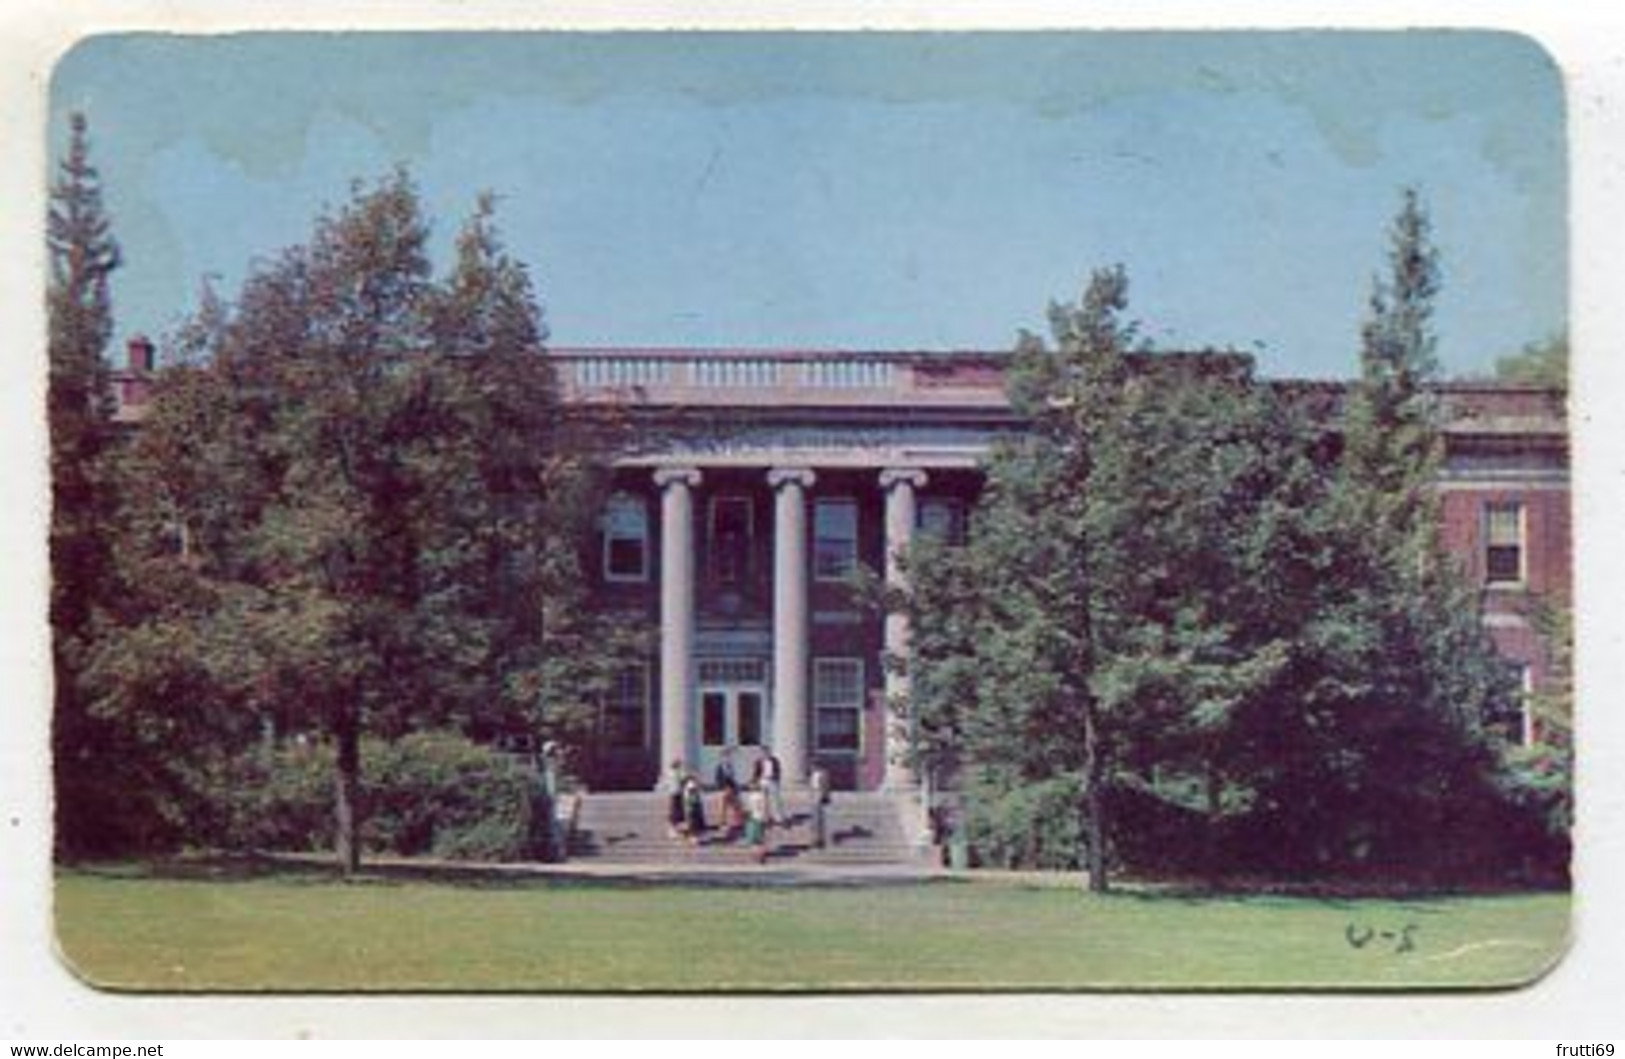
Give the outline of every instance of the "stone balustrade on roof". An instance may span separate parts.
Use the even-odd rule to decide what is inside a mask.
[[[986,351],[881,351],[644,347],[554,347],[546,355],[557,372],[563,399],[576,405],[634,405],[651,408],[736,409],[873,410],[898,409],[1003,418],[1011,414],[1004,387],[1010,353]],[[1436,386],[1447,434],[1561,443],[1567,432],[1566,396],[1561,390],[1491,381],[1450,381]],[[112,372],[118,422],[134,425],[143,418],[156,379],[150,354],[138,361],[133,352],[131,364]],[[1335,423],[1350,385],[1338,380],[1270,379],[1265,382],[1324,422]],[[1250,360],[1240,353],[1158,353],[1155,359],[1202,370],[1251,372]]]
[[[796,350],[631,348],[553,348],[549,354],[558,371],[565,400],[588,404],[633,401],[655,407],[748,407],[809,406],[834,408],[911,407],[1007,410],[1003,389],[1007,355],[982,352],[855,352]]]
[[[771,408],[788,407],[843,409],[880,408],[937,409],[1009,414],[1004,385],[1010,353],[983,351],[853,351],[678,348],[662,347],[568,347],[550,349],[565,400],[583,404],[633,403],[649,407]],[[1566,397],[1560,390],[1491,381],[1451,381],[1436,385],[1447,433],[1489,437],[1560,437],[1566,434]],[[1339,380],[1270,379],[1269,384],[1326,422],[1336,421],[1350,384]],[[1156,359],[1190,366],[1215,365],[1226,372],[1251,370],[1250,359],[1241,353],[1156,353]]]

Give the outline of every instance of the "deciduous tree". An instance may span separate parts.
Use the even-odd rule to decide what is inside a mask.
[[[359,864],[361,737],[449,724],[490,737],[518,725],[548,735],[577,723],[590,645],[601,646],[582,598],[578,552],[597,477],[561,416],[551,370],[539,347],[545,331],[526,271],[502,251],[485,200],[465,230],[450,278],[435,282],[426,252],[428,230],[409,177],[396,173],[319,220],[311,239],[257,268],[233,303],[210,301],[182,337],[189,363],[166,378],[138,444],[136,477],[148,530],[168,521],[184,545],[150,556],[191,587],[189,609],[153,611],[136,629],[189,627],[201,616],[214,633],[192,645],[231,659],[231,667],[206,664],[219,705],[284,729],[324,733],[334,743],[337,853],[347,872]]]
[[[1558,332],[1540,341],[1527,343],[1516,353],[1499,358],[1495,365],[1495,378],[1502,381],[1562,389],[1567,390],[1569,382],[1569,340],[1566,332]]]
[[[1208,813],[1224,813],[1227,793],[1245,778],[1228,768],[1227,739],[1238,711],[1264,693],[1285,665],[1286,647],[1252,585],[1272,580],[1258,572],[1275,559],[1285,517],[1264,510],[1289,466],[1270,407],[1238,359],[1161,357],[1140,347],[1125,321],[1126,279],[1120,268],[1097,272],[1078,305],[1053,309],[1054,351],[1029,337],[1017,352],[1010,387],[1014,405],[1033,425],[1029,433],[996,451],[968,545],[958,551],[926,545],[912,557],[917,655],[915,700],[929,753],[952,756],[961,764],[984,854],[1015,862],[1081,860],[1095,889],[1107,886],[1114,800],[1131,789],[1160,799],[1193,782]]]
[[[1507,863],[1497,845],[1505,779],[1484,722],[1508,693],[1505,671],[1481,625],[1476,599],[1440,542],[1436,486],[1442,462],[1432,319],[1440,272],[1425,210],[1409,192],[1392,229],[1387,272],[1377,280],[1362,335],[1361,374],[1338,421],[1304,403],[1311,390],[1259,386],[1238,357],[1157,355],[1139,346],[1124,320],[1126,281],[1120,269],[1097,273],[1078,305],[1052,310],[1053,351],[1031,337],[1018,350],[1010,377],[1011,401],[1032,428],[994,453],[967,547],[918,546],[910,557],[915,645],[913,701],[928,762],[958,765],[984,855],[1014,863],[1086,863],[1093,886],[1104,887],[1112,845],[1148,852],[1141,830],[1160,805],[1184,812],[1175,866],[1311,877],[1450,879],[1494,873]]]

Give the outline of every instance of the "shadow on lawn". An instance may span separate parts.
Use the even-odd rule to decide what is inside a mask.
[[[773,864],[717,873],[670,869],[584,870],[567,865],[460,863],[441,861],[364,860],[360,873],[346,883],[351,886],[438,885],[477,890],[503,891],[576,888],[637,890],[677,886],[718,889],[834,889],[987,885],[1056,890],[1054,880],[1040,884],[988,876],[893,874],[857,871],[840,874],[810,874],[789,864]],[[1188,882],[1123,881],[1105,895],[1089,894],[1079,876],[1076,892],[1092,901],[1151,905],[1285,907],[1311,903],[1330,910],[1368,909],[1377,902],[1422,915],[1444,912],[1451,900],[1516,895],[1520,892],[1501,890],[1428,890],[1400,887],[1265,883],[1249,888],[1233,883],[1208,887]],[[64,865],[80,875],[112,879],[146,879],[219,883],[264,882],[296,886],[334,885],[346,882],[332,860],[308,854],[216,854],[185,855],[157,860]]]
[[[336,864],[301,856],[257,854],[199,854],[150,861],[71,865],[78,874],[113,879],[145,879],[223,883],[268,881],[292,885],[329,885],[345,881]],[[411,864],[395,862],[373,863],[363,860],[360,872],[347,882],[355,886],[400,885],[410,883],[429,883],[479,889],[510,889],[549,888],[595,881],[556,873],[531,873],[518,868],[484,864]]]
[[[1330,910],[1364,910],[1379,902],[1424,915],[1447,911],[1446,904],[1463,899],[1515,898],[1537,893],[1568,894],[1568,890],[1500,887],[1428,887],[1412,885],[1359,882],[1256,880],[1245,882],[1231,880],[1211,885],[1182,882],[1128,883],[1112,891],[1111,898],[1150,903],[1200,905],[1243,905],[1258,908],[1301,906],[1310,902]]]
[[[567,864],[543,869],[532,865],[434,862],[364,861],[359,873],[347,882],[352,886],[390,886],[428,884],[487,890],[559,889],[565,888],[632,889],[683,886],[729,889],[788,887],[809,889],[957,884],[965,880],[936,877],[855,873],[820,877],[772,866],[741,869],[738,873],[699,873],[679,869],[618,872],[572,870]],[[346,882],[335,864],[306,855],[244,854],[197,854],[149,861],[64,865],[77,874],[108,879],[144,879],[222,883],[271,882],[290,885],[330,885]]]

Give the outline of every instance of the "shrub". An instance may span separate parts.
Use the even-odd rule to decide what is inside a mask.
[[[1013,868],[1069,869],[1079,867],[1084,853],[1078,824],[1079,784],[1071,778],[1061,778],[1002,790],[978,783],[966,794],[964,822],[976,860],[985,865]]]
[[[527,771],[505,755],[450,732],[415,733],[393,742],[369,737],[362,741],[361,813],[363,842],[369,851],[409,856],[424,855],[459,859],[516,860],[528,856],[532,781]],[[210,782],[217,792],[213,841],[226,848],[295,851],[324,850],[333,845],[334,748],[328,743],[290,741],[223,765]]]
[[[367,847],[399,854],[487,860],[518,860],[527,855],[531,784],[528,774],[509,757],[450,733],[428,732],[409,735],[396,742],[368,741],[363,744],[363,796],[367,805],[362,834]]]

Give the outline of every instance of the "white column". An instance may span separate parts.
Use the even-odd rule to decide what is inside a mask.
[[[809,614],[806,491],[815,482],[815,474],[806,468],[772,469],[767,480],[775,492],[773,651],[773,749],[783,766],[785,783],[794,786],[804,785],[809,775],[808,742]]]
[[[900,560],[912,543],[916,518],[916,490],[925,484],[927,476],[923,470],[908,468],[884,469],[880,475],[880,484],[885,496],[885,576],[888,586],[903,587],[906,579]],[[885,770],[883,786],[889,789],[913,787],[918,782],[909,763],[912,729],[908,714],[904,710],[910,688],[908,672],[888,667],[885,677]],[[909,622],[906,613],[888,612],[884,620],[883,649],[888,656],[907,659],[909,650]]]
[[[689,466],[657,469],[653,478],[661,490],[660,662],[661,683],[659,787],[670,786],[669,765],[679,759],[691,767],[695,766],[693,728],[694,707],[693,648],[695,619],[693,513],[692,490],[702,478],[699,471]]]

